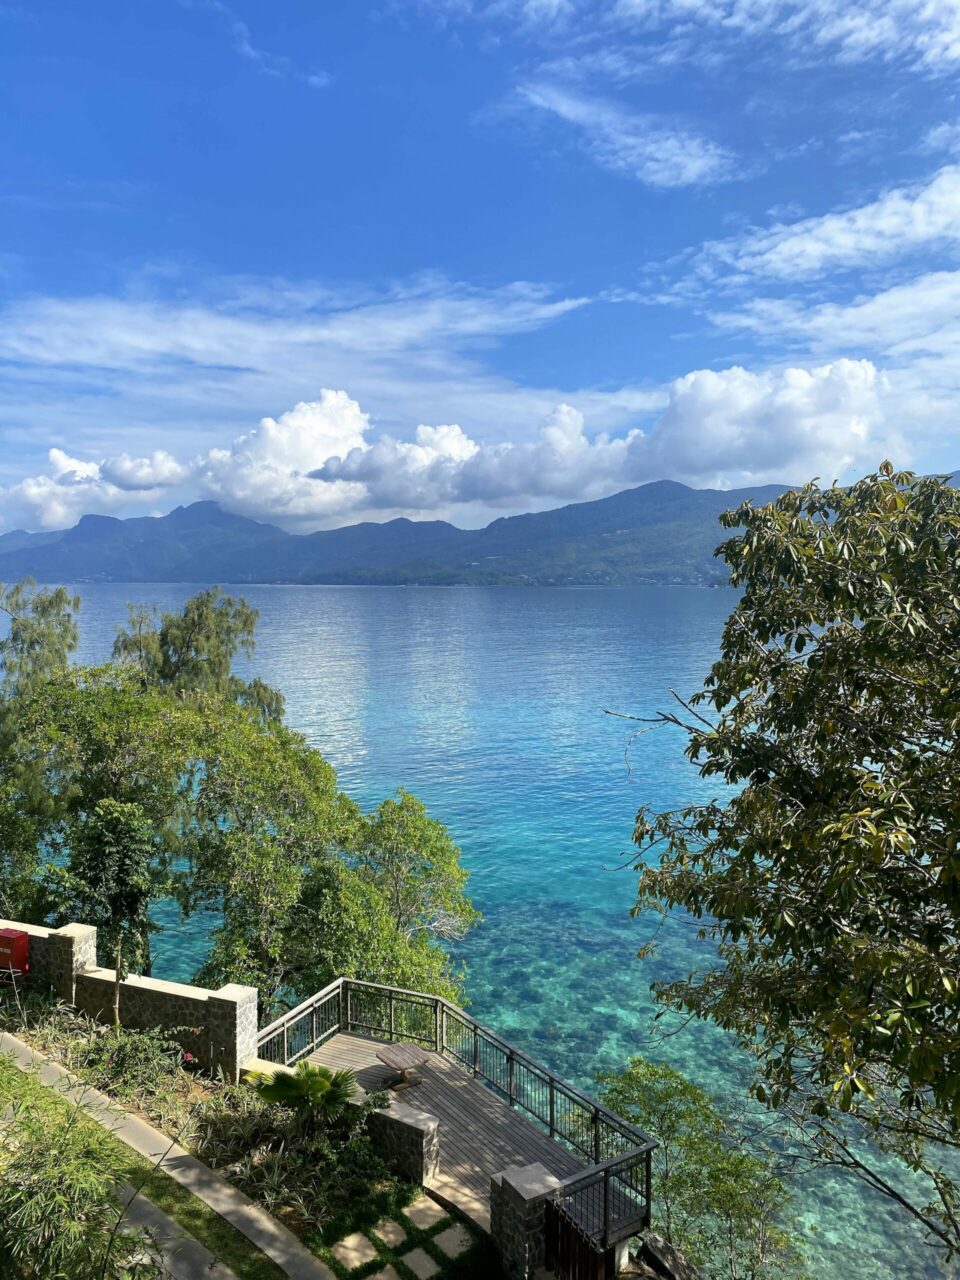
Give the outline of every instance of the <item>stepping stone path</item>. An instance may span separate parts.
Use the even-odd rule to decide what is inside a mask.
[[[375,1274],[370,1280],[400,1280],[400,1276],[394,1267],[389,1263],[385,1268]]]
[[[378,1252],[374,1245],[360,1232],[355,1232],[332,1246],[332,1251],[346,1269],[352,1271],[373,1261],[377,1258]]]
[[[432,1237],[432,1242],[444,1252],[449,1258],[455,1258],[459,1256],[469,1248],[472,1242],[470,1235],[462,1225],[456,1224]]]
[[[398,1222],[388,1219],[383,1219],[372,1228],[372,1234],[392,1249],[396,1251],[406,1240],[407,1234],[405,1230]]]
[[[421,1280],[428,1280],[439,1271],[439,1265],[421,1248],[417,1248],[402,1257],[402,1262]]]
[[[404,1211],[406,1217],[422,1230],[428,1230],[441,1221],[449,1217],[448,1212],[427,1196],[421,1195]]]

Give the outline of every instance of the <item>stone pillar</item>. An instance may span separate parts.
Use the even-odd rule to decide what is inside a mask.
[[[404,1102],[394,1101],[390,1106],[370,1114],[367,1124],[370,1135],[375,1139],[387,1162],[400,1174],[419,1186],[428,1182],[438,1173],[440,1154],[439,1121],[435,1116],[417,1109]]]
[[[491,1237],[499,1254],[504,1273],[512,1280],[530,1280],[544,1264],[545,1246],[545,1201],[556,1194],[561,1182],[539,1162],[522,1167],[513,1166],[491,1177],[490,1199]]]
[[[228,983],[207,997],[207,1031],[209,1038],[209,1067],[212,1072],[220,1071],[229,1082],[236,1083],[240,1080],[240,1070],[244,1063],[257,1056],[258,1010],[258,988]]]
[[[49,932],[46,941],[46,977],[62,1000],[70,1004],[75,1004],[77,974],[97,967],[96,946],[97,931],[94,926],[72,923]]]

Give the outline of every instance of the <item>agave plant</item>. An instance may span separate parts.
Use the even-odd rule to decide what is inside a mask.
[[[269,1102],[283,1104],[293,1109],[304,1123],[327,1125],[340,1117],[357,1091],[357,1080],[354,1072],[347,1069],[333,1070],[325,1066],[301,1060],[293,1072],[282,1070],[273,1074],[263,1073],[253,1077],[252,1082],[260,1097]]]

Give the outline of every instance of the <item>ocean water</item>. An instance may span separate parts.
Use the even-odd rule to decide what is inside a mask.
[[[649,937],[653,922],[629,917],[636,887],[630,834],[640,804],[664,808],[707,798],[716,792],[683,758],[683,736],[604,713],[649,716],[699,687],[717,650],[722,625],[736,598],[730,591],[677,587],[621,589],[401,588],[247,586],[236,589],[261,611],[257,651],[248,667],[286,694],[288,719],[335,765],[342,788],[367,808],[403,785],[449,827],[461,848],[483,924],[460,946],[472,1012],[559,1073],[590,1090],[597,1070],[616,1069],[636,1053],[669,1062],[722,1099],[736,1103],[749,1063],[729,1040],[708,1025],[653,1024],[648,984],[709,960],[688,923],[676,922],[660,932],[658,956],[641,963],[635,951]],[[812,1275],[821,1280],[916,1280],[945,1274],[919,1234],[884,1200],[841,1175],[819,1172],[798,1183],[799,1212]],[[175,609],[196,587],[85,584],[75,588],[82,595],[80,661],[104,661],[130,601]],[[182,923],[167,913],[156,946],[156,976],[187,980],[204,958],[209,923],[199,916]]]

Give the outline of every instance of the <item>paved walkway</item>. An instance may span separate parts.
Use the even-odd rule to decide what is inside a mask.
[[[225,1219],[279,1266],[291,1280],[337,1280],[332,1270],[302,1245],[295,1235],[223,1178],[139,1117],[123,1110],[107,1096],[78,1080],[59,1064],[51,1061],[8,1033],[0,1033],[0,1053],[10,1054],[23,1069],[37,1068],[42,1083],[56,1088],[143,1157],[151,1161]]]
[[[148,1231],[156,1245],[160,1263],[166,1275],[173,1280],[237,1280],[236,1274],[218,1259],[174,1220],[156,1206],[140,1192],[132,1203],[133,1189],[127,1186],[122,1197],[128,1206],[125,1222],[133,1228]]]

